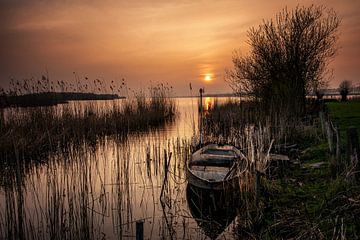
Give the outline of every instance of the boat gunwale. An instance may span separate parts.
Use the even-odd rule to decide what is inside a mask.
[[[232,158],[233,163],[229,169],[229,173],[237,160],[238,161],[241,160],[246,162],[247,164],[247,161],[245,157],[239,149],[234,146],[230,145],[209,144],[199,149],[192,154],[190,160],[187,164],[187,168],[189,173],[195,178],[200,181],[205,182],[209,185],[215,185],[222,184],[224,185],[232,181],[237,178],[248,169],[245,166],[242,171],[236,175],[232,177],[227,179],[225,178],[221,180],[217,180],[211,181],[205,178],[200,177],[194,173],[190,166],[191,166],[191,162],[193,162],[193,156],[196,155],[201,155],[201,153],[210,148],[215,147],[229,147],[228,151],[233,151],[236,155],[235,157],[227,156],[228,159]],[[208,154],[210,155],[217,156],[213,154],[212,154]]]

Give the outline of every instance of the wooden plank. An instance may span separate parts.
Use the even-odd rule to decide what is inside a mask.
[[[277,154],[269,154],[271,162],[272,161],[289,161],[289,157],[287,155]]]
[[[199,159],[190,162],[190,166],[212,166],[227,167],[231,167],[234,161],[232,160],[234,159],[229,160],[221,159]]]

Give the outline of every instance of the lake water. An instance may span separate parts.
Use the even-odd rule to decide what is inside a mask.
[[[179,115],[174,122],[158,129],[129,135],[126,140],[119,141],[112,138],[99,139],[95,145],[86,143],[55,154],[44,159],[44,163],[32,167],[19,175],[16,183],[9,186],[0,186],[0,239],[5,239],[11,236],[18,238],[51,239],[77,238],[100,239],[134,239],[136,234],[136,222],[143,221],[144,239],[207,239],[209,234],[204,223],[199,216],[193,217],[194,209],[189,209],[189,201],[195,203],[187,188],[185,160],[189,157],[192,138],[198,127],[197,99],[187,98],[176,99]],[[229,224],[217,239],[228,239],[233,237],[235,221]],[[106,111],[107,101],[98,101],[99,109]],[[213,104],[214,98],[205,98],[206,106]],[[86,105],[85,101],[71,103]],[[170,167],[165,171],[166,161]],[[58,106],[60,112],[62,106]]]

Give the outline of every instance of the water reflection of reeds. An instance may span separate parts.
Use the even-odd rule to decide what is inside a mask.
[[[185,190],[185,176],[184,165],[190,151],[190,143],[186,140],[178,139],[166,140],[165,138],[144,140],[140,135],[132,137],[131,141],[119,142],[110,138],[98,143],[95,148],[85,142],[80,146],[73,145],[65,151],[55,153],[45,165],[31,168],[26,176],[17,185],[17,182],[2,189],[0,217],[0,235],[6,239],[18,239],[22,237],[33,239],[72,239],[77,238],[100,239],[104,237],[126,239],[135,235],[135,222],[139,220],[145,220],[145,234],[151,238],[158,238],[159,234],[165,239],[181,235],[190,237],[191,231],[197,228],[186,207]],[[160,195],[166,173],[168,175],[161,200]],[[170,165],[165,167],[166,159]],[[187,227],[193,223],[192,230]]]
[[[7,178],[3,178],[0,196],[0,236],[7,239],[18,239],[20,235],[32,239],[67,239],[80,238],[97,239],[105,238],[130,239],[135,237],[135,226],[137,221],[144,221],[145,237],[152,239],[190,239],[194,238],[206,239],[206,234],[192,214],[188,206],[186,187],[186,163],[192,151],[192,141],[188,138],[175,137],[180,134],[171,132],[152,129],[145,132],[137,131],[123,139],[113,136],[99,137],[93,142],[85,140],[68,143],[66,148],[59,147],[42,162],[34,164],[18,164],[18,171],[13,167],[8,169],[15,169]],[[233,228],[236,221],[232,221],[221,237],[233,237]],[[243,180],[245,190],[254,191],[252,186],[247,185]],[[240,144],[251,143],[239,138],[235,143]],[[248,183],[254,182],[253,177],[250,173]],[[253,138],[253,147],[257,144]],[[253,133],[253,137],[260,133]],[[268,139],[265,134],[264,141]]]
[[[136,132],[146,131],[152,128],[161,127],[175,119],[176,109],[175,99],[170,98],[170,92],[165,87],[155,87],[150,88],[150,97],[146,97],[144,93],[137,94],[132,98],[122,100],[87,102],[79,102],[50,107],[20,108],[16,108],[0,109],[1,113],[0,118],[0,156],[2,160],[0,164],[11,161],[18,154],[19,159],[24,162],[43,159],[49,153],[64,149],[70,144],[82,144],[82,140],[95,144],[99,137],[112,136],[116,136],[119,138],[125,138],[129,134]]]

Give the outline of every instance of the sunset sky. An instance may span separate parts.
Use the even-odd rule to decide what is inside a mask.
[[[336,87],[341,80],[348,79],[355,83],[360,81],[360,0],[294,1],[284,1],[280,0],[268,1],[245,0],[229,1],[109,1],[38,1],[0,0],[0,46],[0,85],[5,87],[11,77],[18,79],[41,76],[47,69],[52,80],[62,80],[71,81],[74,77],[73,72],[90,79],[100,78],[109,81],[120,81],[124,77],[131,88],[144,89],[152,82],[169,82],[174,88],[177,95],[188,95],[190,81],[195,89],[204,85],[206,92],[217,93],[232,91],[224,80],[224,70],[231,67],[232,52],[238,48],[243,54],[248,52],[246,32],[250,27],[259,25],[263,19],[273,18],[284,7],[293,8],[299,5],[308,6],[312,3],[321,4],[336,11],[342,20],[338,45],[341,47],[335,59],[331,65],[334,70],[334,79],[330,82],[330,87]]]

